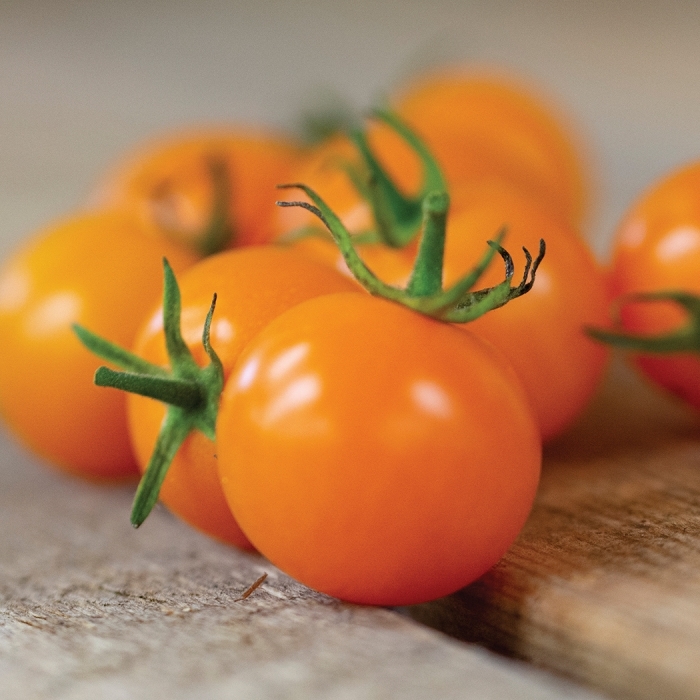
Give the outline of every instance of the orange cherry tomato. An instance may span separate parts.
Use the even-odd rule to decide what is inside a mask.
[[[264,243],[271,239],[271,220],[277,195],[275,186],[288,180],[287,172],[299,156],[300,150],[296,144],[281,135],[255,131],[238,131],[222,129],[179,134],[159,140],[136,151],[111,171],[93,195],[92,200],[98,206],[114,205],[131,207],[148,219],[155,222],[173,238],[196,245],[205,233],[216,215],[217,177],[223,178],[225,204],[223,213],[233,231],[232,246],[243,246]]]
[[[613,294],[616,298],[640,292],[654,292],[662,290],[682,290],[700,296],[700,163],[694,163],[677,170],[648,189],[628,211],[619,226],[615,237],[611,279]],[[665,355],[641,353],[634,355],[634,362],[642,372],[659,385],[700,409],[700,362],[696,353],[682,352]],[[620,321],[625,332],[645,337],[665,334],[685,325],[686,314],[678,305],[670,301],[624,303],[620,310]]]
[[[445,595],[467,585],[495,564],[514,540],[529,514],[540,471],[540,438],[521,385],[498,351],[469,333],[428,318],[393,303],[361,294],[332,294],[302,303],[276,318],[245,348],[225,387],[217,425],[217,449],[223,489],[234,513],[252,543],[279,568],[315,589],[359,604],[408,605]]]
[[[38,234],[7,261],[0,273],[0,332],[3,360],[0,364],[0,412],[13,433],[30,449],[56,466],[75,474],[96,479],[112,479],[138,474],[128,437],[124,396],[119,392],[102,390],[93,385],[93,374],[101,362],[82,346],[71,329],[74,322],[89,326],[110,340],[130,347],[141,320],[133,310],[158,299],[162,283],[162,256],[167,256],[176,271],[193,264],[195,258],[175,243],[164,241],[144,229],[143,223],[122,212],[104,211],[70,217]]]
[[[509,79],[484,73],[470,73],[456,69],[429,74],[406,85],[392,100],[395,109],[420,135],[434,154],[451,186],[467,180],[497,179],[507,182],[534,198],[578,228],[585,217],[588,200],[589,182],[581,157],[578,139],[566,121],[547,100]]]
[[[254,335],[275,317],[292,306],[317,295],[357,289],[353,283],[337,273],[297,252],[269,246],[262,246],[221,253],[201,261],[180,277],[179,283],[182,301],[181,326],[182,336],[197,362],[203,366],[209,362],[201,342],[202,329],[214,292],[218,298],[211,330],[211,342],[223,365],[225,378],[229,374],[240,353]],[[216,446],[201,433],[195,431],[188,436],[170,466],[160,492],[160,498],[171,510],[195,527],[221,540],[246,548],[251,546],[233,518],[222,493],[217,470],[218,440]],[[128,395],[130,432],[134,448],[142,471],[149,462],[166,410],[163,403],[137,395]],[[163,336],[163,309],[159,306],[145,322],[134,345],[134,353],[155,364],[165,366],[169,364]]]

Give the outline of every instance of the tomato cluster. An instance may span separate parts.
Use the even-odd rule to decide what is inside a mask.
[[[584,328],[605,326],[609,303],[608,282],[576,230],[585,216],[588,188],[575,143],[552,111],[530,93],[501,79],[449,72],[414,81],[364,123],[312,147],[256,130],[209,130],[167,138],[124,159],[97,186],[88,208],[39,235],[7,262],[0,276],[0,336],[6,352],[0,368],[0,410],[9,428],[36,453],[69,472],[100,480],[142,473],[131,517],[138,527],[159,498],[177,515],[213,537],[244,548],[255,548],[292,576],[320,590],[353,602],[396,605],[429,600],[467,585],[495,564],[518,535],[532,506],[539,478],[542,444],[571,425],[592,396],[604,371],[609,350],[586,335]]]

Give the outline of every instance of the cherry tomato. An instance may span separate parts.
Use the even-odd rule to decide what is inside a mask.
[[[471,582],[495,564],[516,537],[531,509],[540,471],[540,440],[527,400],[517,378],[496,350],[467,332],[420,315],[391,302],[360,294],[333,294],[302,303],[276,318],[246,347],[224,389],[217,426],[217,447],[222,485],[231,508],[252,543],[277,566],[312,588],[356,603],[398,605],[414,603],[445,595]]]
[[[146,231],[141,223],[123,212],[105,211],[70,217],[38,234],[7,261],[0,273],[0,334],[3,358],[0,368],[0,411],[12,432],[34,452],[64,470],[90,478],[109,479],[138,474],[129,442],[126,421],[125,397],[118,392],[101,390],[93,385],[93,375],[100,362],[79,343],[72,330],[73,323],[86,325],[121,345],[131,346],[141,319],[133,314],[136,308],[155,301],[160,293],[162,258],[165,254],[177,271],[192,264],[195,258],[175,243],[169,243]]]
[[[534,287],[526,296],[465,326],[495,345],[506,355],[520,377],[532,402],[544,440],[552,439],[571,424],[591,399],[601,380],[610,354],[606,348],[586,336],[584,326],[606,324],[609,296],[605,276],[585,244],[575,231],[536,202],[504,183],[493,181],[460,186],[452,199],[455,203],[448,221],[445,250],[444,283],[448,286],[472,268],[483,254],[485,242],[505,226],[508,232],[504,243],[518,261],[524,260],[517,252],[522,245],[535,253],[540,237],[547,241],[547,254],[538,270]],[[394,249],[378,244],[368,244],[356,247],[364,261],[380,279],[392,285],[404,287],[411,275],[415,249]],[[349,275],[340,252],[332,242],[316,237],[307,237],[293,243],[295,247]],[[495,260],[478,286],[494,285],[501,281],[503,272],[501,261]],[[522,273],[522,261],[516,264],[516,277]]]
[[[427,75],[405,86],[392,100],[395,109],[423,138],[438,160],[451,187],[465,180],[496,179],[506,181],[536,199],[577,227],[582,224],[588,203],[588,178],[581,158],[579,141],[566,121],[547,100],[509,79],[486,74],[470,73],[454,69]]]
[[[176,239],[196,244],[206,232],[216,214],[217,176],[223,179],[225,201],[222,213],[232,230],[232,245],[239,246],[266,243],[271,237],[271,219],[274,213],[275,185],[287,181],[287,172],[301,152],[298,146],[284,136],[256,131],[212,130],[170,136],[143,147],[115,167],[93,195],[93,202],[98,205],[130,206],[147,219],[154,221]]]
[[[218,298],[211,331],[211,342],[223,365],[225,378],[231,370],[242,350],[256,333],[275,317],[292,306],[317,295],[357,289],[353,283],[337,273],[297,252],[269,246],[263,246],[221,253],[201,261],[179,277],[182,302],[181,324],[182,336],[198,363],[203,366],[208,362],[201,340],[203,325],[215,291]],[[218,447],[200,432],[195,431],[188,436],[170,466],[160,492],[161,501],[187,522],[218,539],[243,547],[251,547],[231,515],[222,493],[217,468]],[[141,469],[148,465],[165,413],[165,404],[136,395],[128,395],[130,434]],[[134,345],[134,353],[155,364],[165,366],[169,364],[163,336],[163,308],[158,307],[145,322]]]
[[[616,233],[612,265],[612,287],[615,298],[641,292],[654,292],[662,290],[681,290],[700,295],[700,178],[700,163],[693,163],[672,173],[646,191],[625,215]],[[633,360],[640,370],[658,384],[700,409],[700,363],[695,352],[682,352],[668,355],[636,354]],[[665,334],[683,326],[687,316],[680,306],[670,301],[623,303],[620,309],[620,321],[625,332],[640,336],[652,336]]]

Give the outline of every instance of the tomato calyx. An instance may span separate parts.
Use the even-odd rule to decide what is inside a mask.
[[[443,289],[442,280],[447,213],[449,209],[449,197],[446,191],[432,191],[423,198],[421,206],[423,227],[419,248],[410,279],[405,288],[391,286],[379,279],[365,264],[355,249],[354,238],[347,230],[338,217],[312,189],[302,184],[281,185],[280,188],[301,189],[314,203],[299,201],[277,201],[278,206],[299,206],[312,212],[323,222],[338,246],[349,269],[357,281],[372,294],[395,302],[438,320],[455,323],[466,323],[529,292],[534,283],[538,267],[545,254],[546,247],[544,241],[540,240],[539,252],[534,261],[528,249],[523,248],[526,260],[523,277],[517,285],[511,286],[514,270],[512,257],[500,244],[506,233],[505,227],[498,234],[495,241],[488,241],[487,250],[475,267],[449,288]],[[500,254],[505,266],[504,281],[492,287],[471,291],[496,254]]]
[[[362,159],[367,174],[363,179],[363,173],[349,164],[344,167],[358,192],[370,205],[377,228],[376,234],[380,242],[390,247],[401,248],[408,244],[419,232],[423,219],[422,203],[426,196],[432,191],[446,191],[447,187],[445,179],[437,162],[426,145],[396,114],[387,110],[375,109],[370,115],[384,123],[403,139],[419,159],[423,170],[423,180],[420,190],[412,197],[401,192],[378,160],[370,146],[366,130],[361,128],[352,129],[349,134]]]
[[[99,386],[110,387],[160,400],[168,405],[166,416],[158,436],[154,450],[136,492],[130,520],[135,528],[142,524],[157,501],[160,489],[172,460],[187,436],[195,429],[214,441],[219,399],[224,385],[224,375],[222,363],[210,343],[210,329],[216,302],[215,294],[205,321],[202,336],[202,343],[210,363],[203,368],[197,364],[182,337],[180,324],[181,298],[176,278],[168,262],[164,261],[163,329],[171,369],[167,370],[149,362],[77,325],[73,329],[83,344],[97,356],[123,369],[119,372],[102,366],[96,371],[94,381]]]
[[[700,353],[700,297],[681,290],[660,290],[651,292],[643,292],[626,295],[618,301],[618,314],[622,305],[633,302],[644,302],[667,301],[674,302],[686,312],[688,318],[686,324],[671,332],[654,336],[643,336],[590,327],[585,328],[588,335],[594,339],[609,345],[623,349],[647,353],[662,354],[685,352],[691,352]]]
[[[170,184],[167,180],[161,182],[152,192],[151,203],[154,220],[173,238],[181,241],[201,257],[206,257],[230,247],[234,243],[236,227],[232,219],[229,203],[231,189],[229,168],[223,158],[211,154],[206,160],[213,194],[211,208],[208,220],[202,230],[195,233],[185,231],[172,222],[173,217]]]

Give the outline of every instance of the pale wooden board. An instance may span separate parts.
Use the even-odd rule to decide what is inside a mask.
[[[444,636],[390,610],[347,605],[315,593],[287,578],[259,556],[245,554],[204,537],[159,508],[138,532],[129,527],[128,514],[133,488],[98,487],[52,473],[0,437],[0,697],[5,700],[118,700],[146,697],[173,700],[239,698],[243,699],[364,700],[391,698],[417,700],[432,696],[449,699],[499,700],[512,697],[527,700],[595,700],[593,695],[552,676]],[[246,600],[236,599],[265,571],[268,579]]]
[[[534,511],[521,537],[501,563],[481,580],[453,596],[411,609],[412,616],[454,635],[561,672],[620,698],[700,699],[700,417],[645,387],[625,368],[616,363],[606,389],[579,425],[546,452],[542,483]]]

